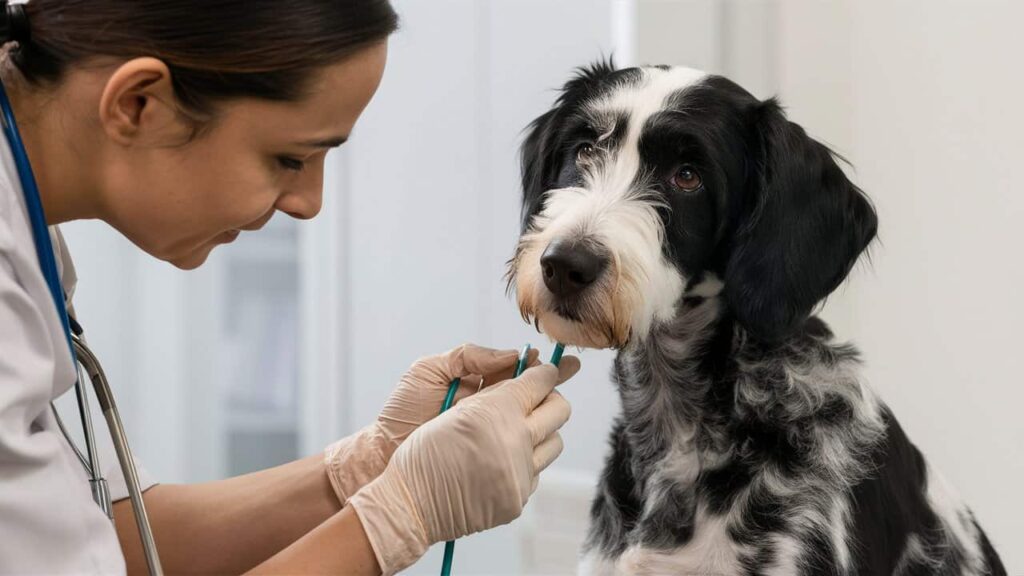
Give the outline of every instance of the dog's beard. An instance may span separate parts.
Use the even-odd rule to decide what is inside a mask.
[[[622,273],[622,268],[614,255],[608,268],[596,283],[586,288],[584,294],[567,300],[557,299],[544,285],[540,263],[541,254],[547,242],[538,235],[526,235],[521,242],[515,258],[510,262],[509,273],[510,288],[514,287],[520,311],[524,319],[553,340],[568,345],[597,349],[625,347],[632,333],[632,319],[640,303],[639,284],[632,278]]]

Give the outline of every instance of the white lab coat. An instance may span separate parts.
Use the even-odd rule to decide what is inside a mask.
[[[123,574],[126,567],[113,525],[94,502],[85,471],[58,428],[49,403],[72,388],[75,377],[66,338],[39,265],[21,186],[8,143],[0,134],[0,574]],[[103,470],[115,500],[127,497],[127,491],[101,414],[92,415]],[[50,231],[64,289],[70,303],[77,277],[59,229],[52,226]],[[139,469],[143,490],[154,484],[143,469]],[[61,414],[67,423],[78,419],[77,412]]]

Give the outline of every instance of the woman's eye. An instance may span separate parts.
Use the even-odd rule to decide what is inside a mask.
[[[694,192],[702,186],[702,179],[698,172],[691,166],[684,166],[675,172],[671,179],[671,184],[676,188],[685,192]]]
[[[576,156],[576,160],[577,164],[582,164],[586,163],[590,161],[594,152],[594,145],[587,143],[578,147]]]
[[[306,163],[302,160],[285,156],[278,156],[278,162],[284,169],[294,171],[301,171],[304,167]]]

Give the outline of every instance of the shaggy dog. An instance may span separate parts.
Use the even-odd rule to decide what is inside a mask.
[[[876,214],[865,195],[847,179],[828,149],[789,121],[775,100],[760,101],[728,79],[681,67],[615,68],[599,62],[569,81],[552,109],[533,121],[523,147],[523,229],[508,275],[523,314],[553,339],[578,346],[619,349],[612,374],[621,396],[622,414],[613,427],[610,452],[597,492],[581,572],[605,575],[1002,575],[1004,568],[973,515],[909,440],[891,412],[860,379],[858,353],[853,347],[835,342],[827,326],[811,313],[843,280],[876,233]]]

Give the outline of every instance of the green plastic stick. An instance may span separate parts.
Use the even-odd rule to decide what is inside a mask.
[[[447,541],[445,545],[441,571],[441,576],[450,576],[453,562],[455,541]],[[460,384],[461,380],[458,378],[452,380],[440,411],[442,413],[450,408]],[[515,377],[521,375],[527,367],[531,346],[527,343],[523,348],[519,356],[516,366],[515,373]],[[564,345],[557,342],[551,357],[551,364],[558,366],[564,352]]]

